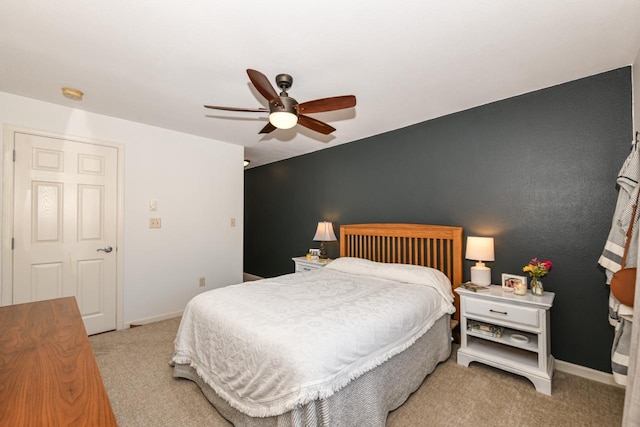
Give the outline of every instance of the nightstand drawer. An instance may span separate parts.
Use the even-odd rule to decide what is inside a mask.
[[[530,308],[517,306],[511,304],[504,304],[497,302],[475,299],[465,298],[465,311],[467,315],[476,315],[486,318],[535,327],[539,327],[539,310]]]

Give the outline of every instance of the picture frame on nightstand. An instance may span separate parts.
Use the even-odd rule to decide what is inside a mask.
[[[505,273],[502,273],[502,291],[513,292],[516,284],[523,283],[526,289],[527,285],[527,276],[522,276]]]

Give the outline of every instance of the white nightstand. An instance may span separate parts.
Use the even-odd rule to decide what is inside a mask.
[[[324,261],[314,260],[309,260],[305,257],[296,257],[292,258],[295,264],[295,273],[309,271],[315,269],[321,268],[325,266],[333,260],[328,259]]]
[[[488,291],[474,292],[461,287],[455,288],[460,297],[461,346],[457,354],[457,363],[468,367],[470,362],[476,361],[526,377],[533,383],[537,391],[551,396],[551,382],[554,370],[554,359],[550,352],[550,311],[556,294],[545,291],[543,296],[533,296],[529,290],[526,296],[515,295],[511,292],[503,292],[500,285],[490,285]],[[470,321],[476,321],[486,325],[503,327],[502,337],[497,338],[480,331],[467,329]]]

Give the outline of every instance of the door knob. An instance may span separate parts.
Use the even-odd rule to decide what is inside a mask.
[[[103,251],[107,253],[108,253],[112,252],[113,248],[111,246],[107,246],[104,248],[97,249],[97,251]]]

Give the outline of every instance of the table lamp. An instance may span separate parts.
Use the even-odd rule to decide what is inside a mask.
[[[485,286],[491,284],[491,269],[486,266],[483,261],[494,261],[494,239],[489,237],[479,237],[467,236],[466,253],[465,258],[471,260],[476,260],[477,262],[471,269],[471,282],[475,284]]]
[[[313,239],[315,241],[321,241],[320,248],[320,252],[319,259],[327,259],[327,254],[325,245],[325,241],[336,241],[337,239],[334,232],[333,227],[331,222],[321,221],[323,222],[318,222],[317,230]]]

